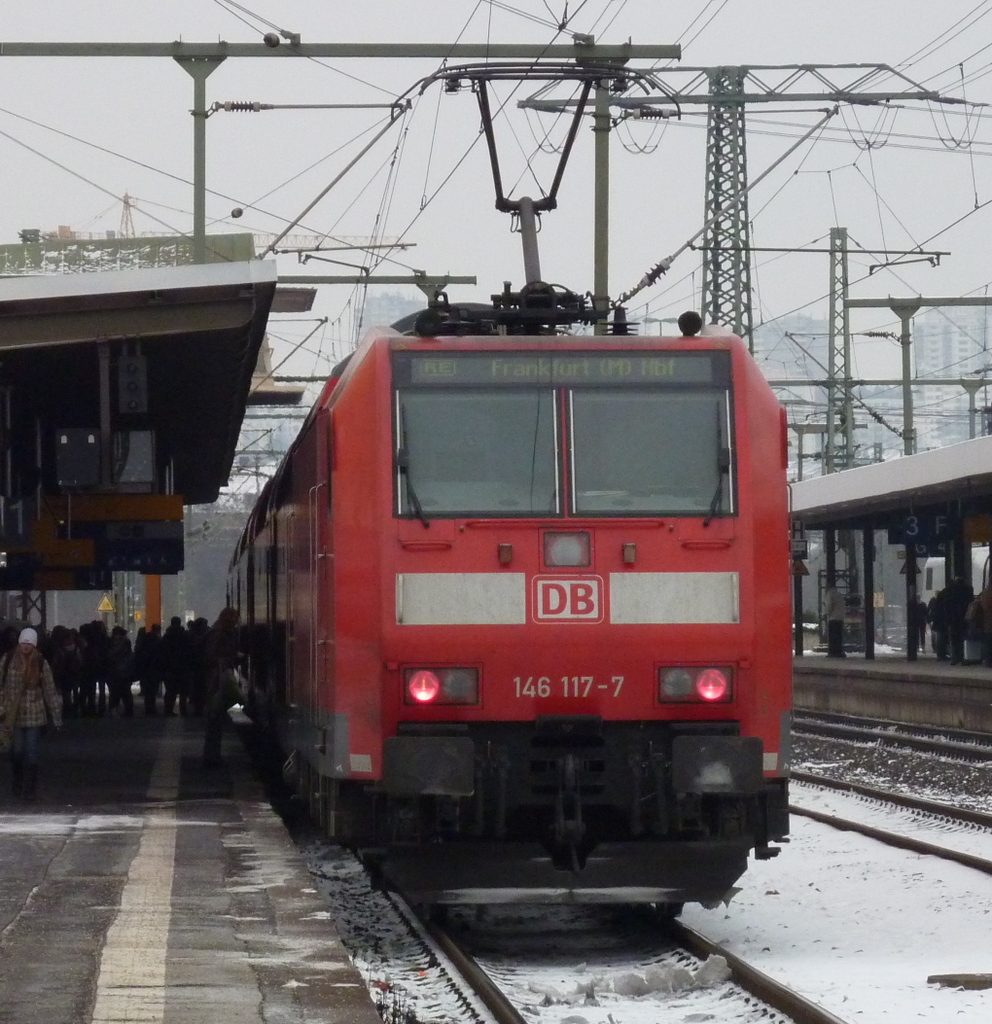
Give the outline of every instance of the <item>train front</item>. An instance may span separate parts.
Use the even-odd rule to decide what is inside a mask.
[[[788,829],[786,743],[791,679],[787,509],[782,410],[738,339],[594,338],[394,339],[389,353],[392,511],[382,543],[382,766],[375,839],[387,878],[425,903],[531,900],[638,901],[667,905],[720,900],[744,871],[749,853],[768,858]]]

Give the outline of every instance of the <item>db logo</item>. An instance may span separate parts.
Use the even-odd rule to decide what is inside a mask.
[[[534,618],[538,621],[573,621],[600,622],[603,617],[603,581],[600,577],[534,577]]]

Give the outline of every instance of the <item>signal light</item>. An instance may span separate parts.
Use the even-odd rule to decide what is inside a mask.
[[[409,705],[473,705],[479,703],[479,669],[462,667],[437,668],[416,668],[406,669],[404,673],[404,702]]]
[[[732,670],[728,667],[666,667],[659,669],[658,675],[659,685],[658,698],[661,703],[727,703],[733,699]]]

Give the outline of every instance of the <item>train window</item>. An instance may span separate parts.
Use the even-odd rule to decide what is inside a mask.
[[[573,510],[580,515],[725,515],[733,512],[733,469],[728,393],[723,389],[644,388],[606,389],[576,389],[570,392],[572,450]]]
[[[549,388],[487,388],[403,389],[397,393],[397,486],[399,513],[427,518],[440,515],[477,515],[482,516],[547,515],[560,513],[556,426],[556,394]]]

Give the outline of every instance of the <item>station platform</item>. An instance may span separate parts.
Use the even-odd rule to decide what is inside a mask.
[[[870,660],[859,654],[849,652],[843,659],[810,654],[793,660],[793,703],[796,710],[884,718],[892,721],[992,733],[992,669],[978,664],[951,664],[928,653],[921,654],[915,662],[908,661],[904,653],[880,654]]]
[[[9,764],[0,761],[0,1023],[5,1024],[274,1024],[381,1024],[363,982],[338,939],[326,909],[283,823],[269,805],[236,730],[227,731],[222,767],[201,767],[203,719],[143,716],[70,720],[61,734],[43,738],[38,800],[30,804],[10,797]]]

